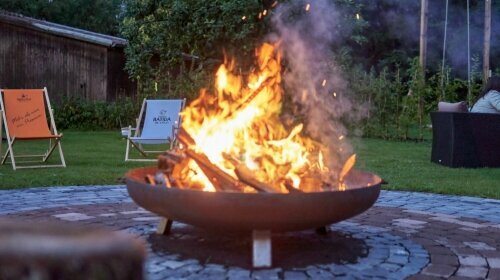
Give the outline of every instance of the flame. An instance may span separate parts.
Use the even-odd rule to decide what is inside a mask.
[[[257,68],[246,77],[234,74],[235,62],[230,61],[220,66],[216,74],[215,93],[210,93],[205,88],[201,91],[200,96],[182,111],[182,127],[193,139],[196,144],[192,149],[207,156],[210,162],[237,180],[236,167],[243,164],[257,180],[271,187],[277,192],[287,192],[287,185],[300,190],[303,186],[302,182],[305,177],[314,177],[321,178],[324,173],[330,172],[325,164],[321,144],[303,136],[304,125],[300,123],[287,130],[280,120],[281,104],[283,92],[280,86],[281,80],[281,54],[278,43],[273,45],[265,43],[257,51]],[[214,187],[194,160],[190,160],[179,173],[177,179],[187,185],[195,184],[205,186],[204,191],[215,191]],[[307,92],[303,91],[306,99]]]

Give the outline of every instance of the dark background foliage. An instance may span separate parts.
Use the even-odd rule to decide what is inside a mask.
[[[330,29],[337,39],[330,43],[331,57],[325,57],[325,62],[335,64],[342,68],[349,92],[358,106],[368,108],[364,121],[349,125],[354,129],[362,127],[364,135],[386,138],[423,139],[428,132],[429,112],[435,110],[437,102],[442,100],[451,101],[466,100],[470,103],[481,88],[481,79],[484,13],[484,0],[470,0],[470,36],[471,68],[469,73],[467,66],[467,1],[450,0],[444,72],[442,70],[445,9],[445,1],[429,1],[429,19],[427,67],[424,72],[417,64],[420,21],[420,0],[323,0],[336,6],[339,14],[338,24]],[[0,8],[33,17],[127,38],[130,43],[126,50],[128,70],[131,78],[138,81],[140,101],[143,97],[186,97],[190,99],[197,96],[200,88],[210,86],[216,67],[228,56],[234,56],[239,62],[240,72],[248,71],[253,59],[253,49],[274,31],[270,19],[276,10],[273,0],[216,0],[212,1],[194,0],[189,1],[171,0],[1,0]],[[58,119],[60,124],[78,117],[80,122],[88,123],[87,127],[117,127],[126,118],[115,105],[88,104],[80,100],[68,100],[62,107]],[[500,67],[500,5],[493,3],[492,19],[491,64],[494,73],[498,74]],[[289,13],[286,21],[298,23],[304,12]],[[136,110],[139,102],[125,101],[127,110]],[[315,1],[290,1],[279,1],[279,5],[294,2],[300,6]],[[470,74],[471,80],[470,97],[467,79]]]
[[[119,24],[122,18],[123,12],[125,7],[122,0],[0,0],[0,9],[22,14],[26,16],[32,17],[74,27],[85,29],[96,32],[114,35],[119,35]]]

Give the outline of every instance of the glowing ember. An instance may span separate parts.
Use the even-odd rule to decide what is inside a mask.
[[[204,191],[214,191],[219,188],[213,184],[225,182],[239,181],[255,187],[253,189],[237,184],[240,189],[246,192],[261,189],[274,192],[309,191],[318,191],[334,188],[345,190],[344,178],[355,164],[355,155],[349,158],[339,174],[339,182],[322,182],[331,171],[325,165],[322,145],[302,135],[304,127],[301,123],[291,126],[289,130],[280,120],[280,116],[283,91],[281,87],[281,54],[277,46],[265,43],[257,50],[257,68],[246,77],[234,74],[235,61],[231,61],[220,66],[216,74],[215,94],[203,89],[199,97],[190,104],[182,113],[182,128],[191,139],[192,143],[183,148],[188,156],[174,170],[172,175],[180,185],[189,187],[202,186]],[[214,169],[218,170],[215,175],[211,174]]]
[[[305,11],[309,11],[310,9],[310,4],[308,4],[310,3],[306,4],[305,9]]]

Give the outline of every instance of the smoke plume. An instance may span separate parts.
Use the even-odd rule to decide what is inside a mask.
[[[346,85],[339,68],[334,62],[334,54],[331,49],[331,43],[341,39],[340,33],[346,34],[347,30],[339,23],[339,10],[326,0],[312,1],[308,8],[304,2],[283,4],[276,9],[272,22],[276,32],[270,36],[280,41],[286,63],[283,79],[284,88],[286,95],[292,97],[293,119],[305,123],[306,133],[324,145],[328,160],[327,164],[330,170],[340,170],[346,158],[353,153],[351,145],[347,141],[347,131],[341,120],[352,110],[353,104],[346,95]],[[337,172],[331,172],[334,177]],[[288,19],[293,16],[293,20]]]

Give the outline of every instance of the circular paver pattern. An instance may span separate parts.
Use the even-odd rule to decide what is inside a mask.
[[[76,186],[0,191],[0,217],[31,221],[47,221],[54,220],[70,223],[98,225],[131,233],[142,239],[148,247],[148,257],[146,265],[147,279],[348,279],[444,279],[500,279],[500,200],[404,192],[383,191],[374,206],[359,216],[330,226],[327,233],[319,234],[312,230],[272,235],[272,249],[273,267],[266,269],[252,269],[251,264],[251,234],[246,232],[227,232],[220,230],[206,230],[174,222],[170,235],[165,236],[154,233],[160,218],[133,203],[124,186]]]

